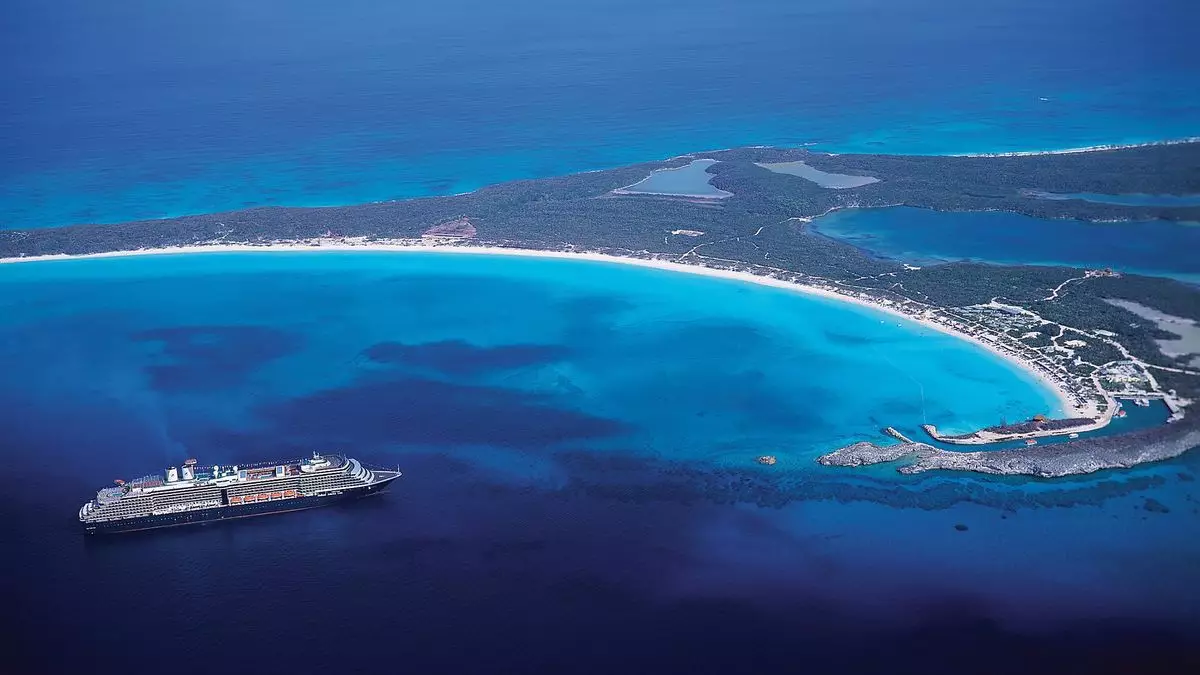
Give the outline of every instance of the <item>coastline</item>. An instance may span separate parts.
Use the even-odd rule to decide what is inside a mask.
[[[1017,151],[986,153],[951,153],[942,156],[951,157],[985,158],[1018,157],[1076,154],[1149,147],[1179,145],[1200,142],[1200,135],[1175,139],[1168,139],[1135,143],[1121,143],[1107,144],[1052,150]]]
[[[559,251],[450,243],[433,243],[427,240],[393,240],[386,243],[335,239],[331,240],[280,241],[262,245],[242,244],[206,244],[73,255],[59,254],[13,258],[0,258],[0,265],[13,264],[177,254],[184,255],[207,253],[275,252],[428,252],[479,255],[497,255],[586,261],[629,265],[680,273],[687,273],[772,287],[846,303],[885,314],[974,344],[1036,379],[1043,387],[1054,393],[1060,407],[1050,414],[1068,416],[1079,415],[1084,412],[1073,403],[1071,393],[1035,367],[983,340],[932,321],[908,314],[891,307],[813,285],[784,280],[743,271],[721,269],[699,264],[652,258],[642,258],[589,251]]]

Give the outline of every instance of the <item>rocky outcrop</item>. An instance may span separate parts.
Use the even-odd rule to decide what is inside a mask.
[[[892,445],[882,446],[863,441],[841,448],[818,458],[818,462],[827,466],[835,466],[856,467],[894,461],[914,455],[919,457],[926,456],[932,452],[937,452],[936,448],[920,443],[903,442]]]

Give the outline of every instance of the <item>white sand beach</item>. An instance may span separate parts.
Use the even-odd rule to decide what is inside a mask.
[[[947,155],[953,157],[1014,157],[1029,156],[1075,154],[1168,145],[1175,145],[1200,142],[1200,136],[1138,143],[1116,144],[1107,144],[1055,150],[1042,150],[987,153],[964,153]]]
[[[1056,415],[1085,416],[1095,413],[1076,406],[1070,393],[1065,387],[1021,359],[987,342],[938,323],[904,313],[894,308],[856,296],[810,285],[745,272],[708,267],[700,264],[620,256],[588,251],[555,251],[462,244],[455,242],[442,243],[419,239],[392,240],[384,242],[348,238],[274,242],[269,244],[205,244],[76,255],[63,254],[0,259],[0,265],[155,255],[256,252],[396,252],[431,252],[470,255],[493,255],[579,260],[628,265],[685,273],[758,284],[848,303],[971,342],[1025,371],[1055,393],[1062,409],[1049,412]]]

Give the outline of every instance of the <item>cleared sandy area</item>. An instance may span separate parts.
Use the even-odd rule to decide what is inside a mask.
[[[879,182],[878,178],[867,176],[860,176],[825,172],[808,165],[803,161],[790,161],[792,162],[768,163],[756,163],[756,165],[772,172],[796,176],[810,181],[824,188],[833,189],[849,189]]]
[[[1191,319],[1173,316],[1152,308],[1131,301],[1115,299],[1105,299],[1107,303],[1126,309],[1143,318],[1154,322],[1160,329],[1179,336],[1178,339],[1155,340],[1164,354],[1171,357],[1189,355],[1193,355],[1188,364],[1200,367],[1200,324]]]

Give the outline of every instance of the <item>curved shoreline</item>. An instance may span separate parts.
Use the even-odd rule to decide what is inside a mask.
[[[997,152],[989,153],[955,153],[943,155],[949,157],[991,158],[1004,157],[1016,157],[1075,154],[1160,146],[1176,145],[1200,142],[1200,136],[1192,136],[1188,137],[1132,143],[1125,143],[1103,144],[1054,150]]]
[[[907,314],[896,309],[847,294],[836,292],[810,284],[799,283],[741,271],[722,269],[698,264],[658,259],[616,255],[591,251],[557,251],[482,245],[436,244],[421,240],[396,240],[386,243],[373,242],[351,243],[339,240],[280,242],[261,245],[241,244],[201,244],[185,246],[76,255],[61,254],[15,258],[0,258],[0,264],[13,264],[128,257],[152,255],[188,255],[205,253],[278,252],[422,252],[543,258],[588,261],[627,265],[750,283],[797,292],[849,304],[901,319],[974,344],[1033,378],[1056,397],[1060,408],[1051,413],[1064,415],[1081,414],[1070,393],[1058,383],[1022,360],[982,340],[940,324]]]

